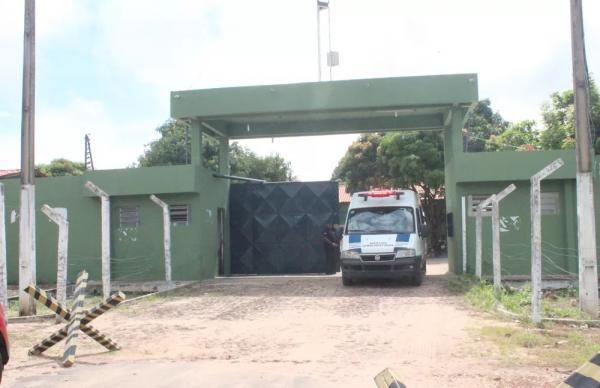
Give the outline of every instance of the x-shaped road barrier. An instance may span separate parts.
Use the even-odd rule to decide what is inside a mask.
[[[66,326],[41,341],[32,347],[29,351],[29,355],[39,355],[62,340],[67,338],[66,346],[63,361],[63,366],[70,366],[74,363],[76,346],[75,342],[78,330],[80,330],[94,340],[110,351],[120,350],[120,347],[108,337],[92,327],[89,323],[125,300],[125,295],[121,292],[112,295],[103,302],[88,310],[82,311],[85,288],[87,284],[87,272],[84,271],[78,275],[74,296],[75,300],[74,306],[71,310],[41,289],[32,284],[25,288],[26,292],[39,302],[68,322]]]
[[[578,369],[556,388],[589,388],[600,387],[600,352]]]
[[[406,386],[402,383],[400,381],[392,371],[390,368],[387,368],[375,376],[374,380],[378,388],[406,388]]]

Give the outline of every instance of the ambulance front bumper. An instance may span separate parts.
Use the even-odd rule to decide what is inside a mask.
[[[380,254],[380,257],[367,258],[367,261],[363,258],[357,259],[341,258],[341,265],[343,276],[351,279],[364,278],[387,278],[394,279],[412,276],[418,273],[422,267],[422,257],[420,256],[397,258],[387,258]]]

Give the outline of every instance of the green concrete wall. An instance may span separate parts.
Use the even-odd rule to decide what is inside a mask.
[[[542,182],[542,192],[559,192],[560,211],[559,215],[542,215],[542,252],[544,256],[543,271],[545,275],[569,275],[576,276],[578,271],[575,175],[575,156],[573,151],[549,151],[540,152],[458,153],[452,158],[450,179],[454,180],[447,203],[448,212],[452,212],[454,220],[454,237],[449,239],[449,258],[451,271],[458,273],[462,272],[461,197],[473,194],[489,194],[498,192],[511,183],[516,185],[518,189],[502,201],[500,207],[500,217],[517,217],[520,223],[518,230],[514,228],[501,233],[502,275],[528,275],[530,271],[530,234],[531,230],[529,201],[530,197],[530,176],[557,158],[563,158],[565,165]],[[491,216],[483,218],[483,274],[491,274]],[[475,218],[467,215],[467,272],[474,273],[475,249]],[[596,194],[596,214],[600,218],[600,202]],[[597,228],[598,241],[600,242],[600,228]],[[600,189],[596,183],[596,190]]]
[[[79,177],[36,178],[37,236],[37,282],[42,283],[54,283],[56,279],[57,229],[39,209],[43,204],[67,208],[70,223],[68,269],[68,277],[71,282],[80,270],[87,269],[92,280],[100,280],[100,201],[84,188],[84,182],[90,180],[111,195],[111,276],[114,281],[164,280],[162,210],[148,199],[150,194],[155,194],[169,204],[188,204],[191,208],[191,221],[189,226],[172,226],[172,271],[174,280],[196,280],[215,277],[217,269],[217,208],[228,208],[228,182],[213,178],[212,173],[200,166],[179,166],[99,171],[91,172]],[[0,181],[6,186],[6,217],[8,248],[8,278],[10,285],[18,282],[18,219],[11,224],[11,212],[18,213],[19,179],[8,179]],[[139,206],[140,225],[135,228],[119,229],[119,208],[124,206]]]
[[[555,180],[542,183],[542,192],[557,192],[559,196],[559,215],[542,215],[542,252],[545,257],[543,264],[543,273],[549,275],[559,275],[576,274],[576,262],[572,236],[575,225],[571,225],[566,221],[566,216],[574,211],[574,202],[571,194],[574,187],[574,180]],[[530,185],[528,181],[514,181],[517,189],[500,203],[500,217],[505,222],[506,228],[502,228],[500,234],[501,244],[502,272],[504,276],[523,275],[530,273],[531,267],[531,252],[530,237],[531,229],[529,205],[530,191]],[[491,276],[492,272],[491,217],[488,212],[482,219],[483,254],[482,269],[484,276]],[[489,194],[500,191],[507,185],[502,182],[484,182],[458,185],[457,195],[467,197],[472,194]],[[475,216],[467,215],[467,272],[474,273],[475,269]]]

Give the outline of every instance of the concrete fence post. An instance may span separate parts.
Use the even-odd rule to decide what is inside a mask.
[[[2,183],[0,183],[0,302],[5,312],[5,320],[7,316],[8,306],[7,283],[7,244],[6,237],[5,214],[5,200],[4,187]]]
[[[66,301],[66,297],[68,262],[68,244],[69,224],[66,208],[53,208],[44,203],[41,210],[51,221],[58,225],[57,273],[57,285],[56,298],[59,302],[64,304]],[[57,322],[62,319],[57,315]]]
[[[478,204],[476,211],[476,271],[476,275],[480,280],[482,277],[482,215],[483,209],[491,204],[493,195]]]
[[[493,261],[493,281],[496,297],[499,297],[499,293],[501,288],[501,258],[500,235],[500,227],[499,202],[516,189],[516,185],[511,184],[499,193],[492,196],[492,229]]]
[[[468,263],[467,256],[467,222],[466,201],[466,197],[462,195],[461,202],[461,212],[462,246],[462,270],[463,274],[467,274],[467,261]]]
[[[22,291],[29,283],[36,283],[37,276],[36,273],[37,269],[36,260],[36,235],[35,186],[32,184],[22,184],[20,194],[19,231],[19,275],[18,279],[19,287],[19,316],[36,315],[36,304],[33,298],[26,294]]]
[[[162,208],[163,218],[163,235],[164,255],[165,275],[165,279],[169,288],[172,286],[172,277],[171,254],[171,236],[170,232],[171,226],[169,209],[169,205],[164,202],[154,195],[150,195],[150,199],[156,204]]]
[[[102,280],[103,296],[106,300],[110,295],[111,287],[110,256],[110,202],[109,195],[91,182],[87,181],[85,185],[86,188],[101,199],[101,251],[102,273]]]
[[[540,182],[559,168],[564,164],[563,160],[560,158],[554,161],[532,176],[530,180],[531,184],[530,204],[531,210],[531,270],[532,292],[532,321],[535,323],[541,323],[541,304],[542,282],[541,238],[541,187]]]

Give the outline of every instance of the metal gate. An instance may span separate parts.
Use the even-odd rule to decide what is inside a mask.
[[[231,274],[284,274],[317,273],[325,272],[325,254],[321,237],[325,225],[329,223],[337,223],[339,219],[338,184],[334,182],[284,182],[280,183],[253,183],[231,184],[230,196]]]

